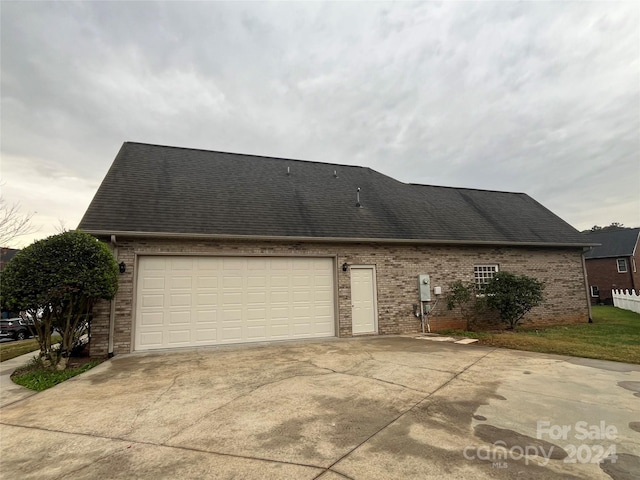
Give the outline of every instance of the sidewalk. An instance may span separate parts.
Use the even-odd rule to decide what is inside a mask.
[[[0,363],[0,408],[38,393],[38,392],[31,390],[16,384],[11,380],[10,376],[17,368],[22,366],[29,362],[34,356],[38,354],[38,350],[23,355]]]

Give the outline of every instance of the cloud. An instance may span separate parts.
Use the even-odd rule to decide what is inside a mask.
[[[122,142],[126,140],[370,166],[401,181],[526,192],[580,229],[616,221],[639,226],[640,130],[640,6],[630,3],[491,3],[355,3],[89,2],[75,3],[3,2],[2,7],[2,177],[8,179],[5,192],[25,204],[27,194],[8,183],[28,184],[35,179],[58,185],[62,178],[77,178],[73,195],[47,187],[28,201],[48,219],[65,215],[71,220],[81,216]]]

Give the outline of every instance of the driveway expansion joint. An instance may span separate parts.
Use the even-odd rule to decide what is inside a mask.
[[[176,445],[170,445],[163,442],[156,443],[154,442],[135,440],[116,436],[109,436],[80,432],[74,432],[62,430],[57,430],[40,427],[35,427],[9,423],[4,422],[0,422],[0,425],[3,425],[32,430],[43,431],[51,433],[64,434],[74,436],[74,435],[99,439],[122,442],[134,445],[138,445],[181,450],[214,455],[228,457],[272,463],[305,467],[323,470],[328,470],[329,467],[318,465],[289,461],[246,455],[242,455],[195,448]],[[117,451],[112,454],[106,455],[97,459],[99,460],[107,458],[117,453]],[[76,470],[77,472],[90,465],[86,465]],[[68,472],[62,477],[57,478],[68,478]]]
[[[363,445],[395,423],[404,416],[433,395],[448,385],[460,375],[479,363],[482,360],[495,351],[497,349],[493,349],[474,361],[430,393],[429,393],[421,399],[416,402],[410,407],[401,413],[357,445],[350,450],[329,466],[329,469],[331,469],[344,459],[350,455]]]

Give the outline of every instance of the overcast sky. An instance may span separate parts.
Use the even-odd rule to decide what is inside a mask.
[[[23,212],[33,211],[38,232],[15,243],[17,247],[54,233],[60,219],[75,229],[124,140],[365,166],[405,182],[525,192],[580,230],[613,222],[640,227],[640,3],[588,2],[302,3],[144,2],[2,2],[1,7],[1,195],[10,203],[19,202]]]

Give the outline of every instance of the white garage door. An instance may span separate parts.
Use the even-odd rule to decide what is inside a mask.
[[[326,337],[335,336],[334,307],[334,281],[333,260],[324,258],[142,256],[139,257],[134,349],[138,350],[302,338]]]

